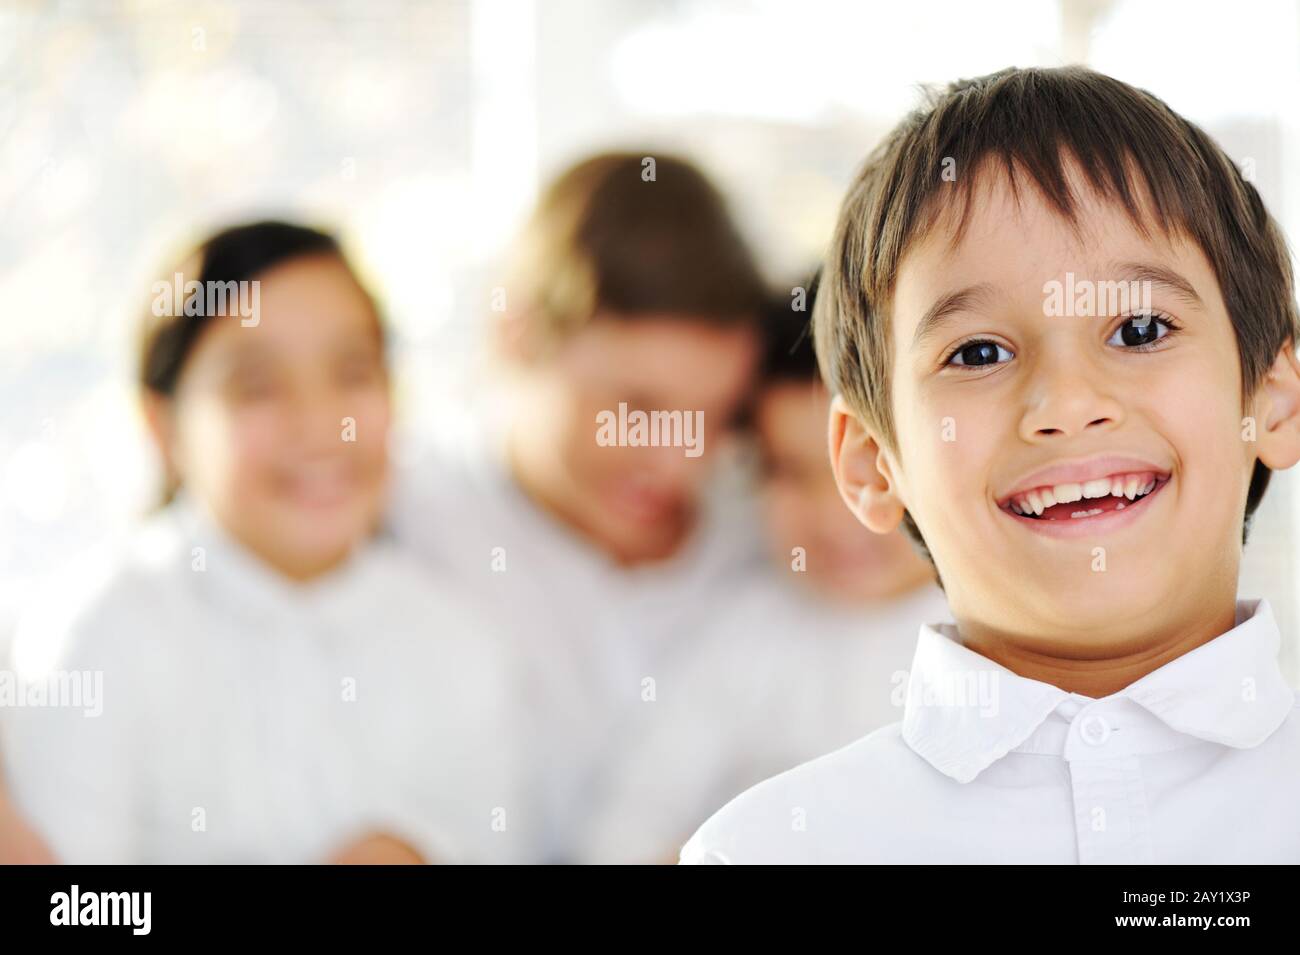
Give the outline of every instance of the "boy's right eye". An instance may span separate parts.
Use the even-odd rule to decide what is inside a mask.
[[[991,340],[974,340],[959,345],[949,354],[944,366],[951,365],[975,367],[995,364],[1011,360],[1015,356],[1008,349]]]

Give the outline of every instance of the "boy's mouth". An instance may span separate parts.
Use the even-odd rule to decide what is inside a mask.
[[[1008,495],[998,502],[998,506],[1013,517],[1033,523],[1052,522],[1084,523],[1141,507],[1142,503],[1159,492],[1170,480],[1170,472],[1151,469],[1136,469],[1115,472],[1087,480],[1044,484],[1023,488]]]

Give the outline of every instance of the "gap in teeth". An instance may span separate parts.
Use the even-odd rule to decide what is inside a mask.
[[[1040,517],[1046,509],[1056,504],[1111,496],[1123,498],[1130,502],[1140,499],[1151,492],[1158,482],[1158,478],[1150,472],[1110,476],[1085,482],[1070,483],[1034,489],[1016,497],[1010,502],[1010,507],[1014,512],[1023,516]],[[1072,512],[1071,518],[1090,516],[1100,513],[1100,508]],[[1122,501],[1115,509],[1121,509],[1126,505]]]

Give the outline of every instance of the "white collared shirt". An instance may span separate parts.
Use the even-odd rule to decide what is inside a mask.
[[[720,474],[694,533],[673,558],[643,567],[624,568],[537,505],[519,488],[490,442],[473,435],[453,446],[437,448],[411,464],[401,478],[392,518],[393,531],[403,545],[422,556],[505,635],[524,716],[530,781],[521,822],[532,838],[531,862],[671,862],[682,842],[717,805],[690,765],[681,760],[658,762],[643,749],[652,740],[680,746],[718,738],[728,727],[701,723],[687,693],[702,682],[744,678],[763,662],[736,630],[713,625],[723,612],[734,611],[765,564],[748,493]],[[626,786],[631,764],[655,765],[654,784],[665,798],[651,801]]]
[[[513,724],[498,643],[491,633],[389,543],[375,542],[351,557],[342,568],[308,585],[295,585],[263,566],[190,505],[180,504],[150,520],[125,553],[102,565],[96,582],[84,581],[33,610],[21,625],[11,656],[26,688],[57,672],[102,674],[100,714],[87,716],[85,707],[0,706],[7,779],[16,801],[62,860],[70,862],[319,862],[366,832],[383,831],[406,840],[432,862],[510,858],[508,815],[516,803],[510,772]]]
[[[962,646],[954,626],[922,627],[902,721],[756,786],[718,811],[682,848],[682,863],[1298,863],[1300,851],[1300,713],[1278,666],[1279,633],[1267,601],[1238,601],[1235,628],[1154,671],[1118,693],[1096,700],[1021,677]]]

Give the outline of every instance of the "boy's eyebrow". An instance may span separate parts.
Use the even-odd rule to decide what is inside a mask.
[[[945,294],[935,301],[922,317],[915,330],[912,346],[913,350],[919,349],[929,337],[938,332],[943,325],[957,312],[974,310],[994,296],[994,286],[986,282],[973,285]]]
[[[1203,308],[1203,301],[1190,282],[1177,272],[1167,267],[1152,263],[1138,262],[1118,262],[1111,264],[1108,271],[1121,281],[1134,282],[1150,282],[1152,286],[1163,286],[1188,304]]]
[[[991,283],[979,283],[945,294],[935,301],[922,317],[915,330],[912,346],[913,350],[920,349],[928,338],[937,333],[952,316],[963,311],[974,311],[995,295],[995,289]],[[1165,266],[1146,262],[1116,262],[1108,267],[1107,274],[1114,276],[1114,280],[1128,282],[1146,282],[1169,289],[1179,298],[1194,306],[1203,307],[1203,301],[1190,282],[1179,273]]]

